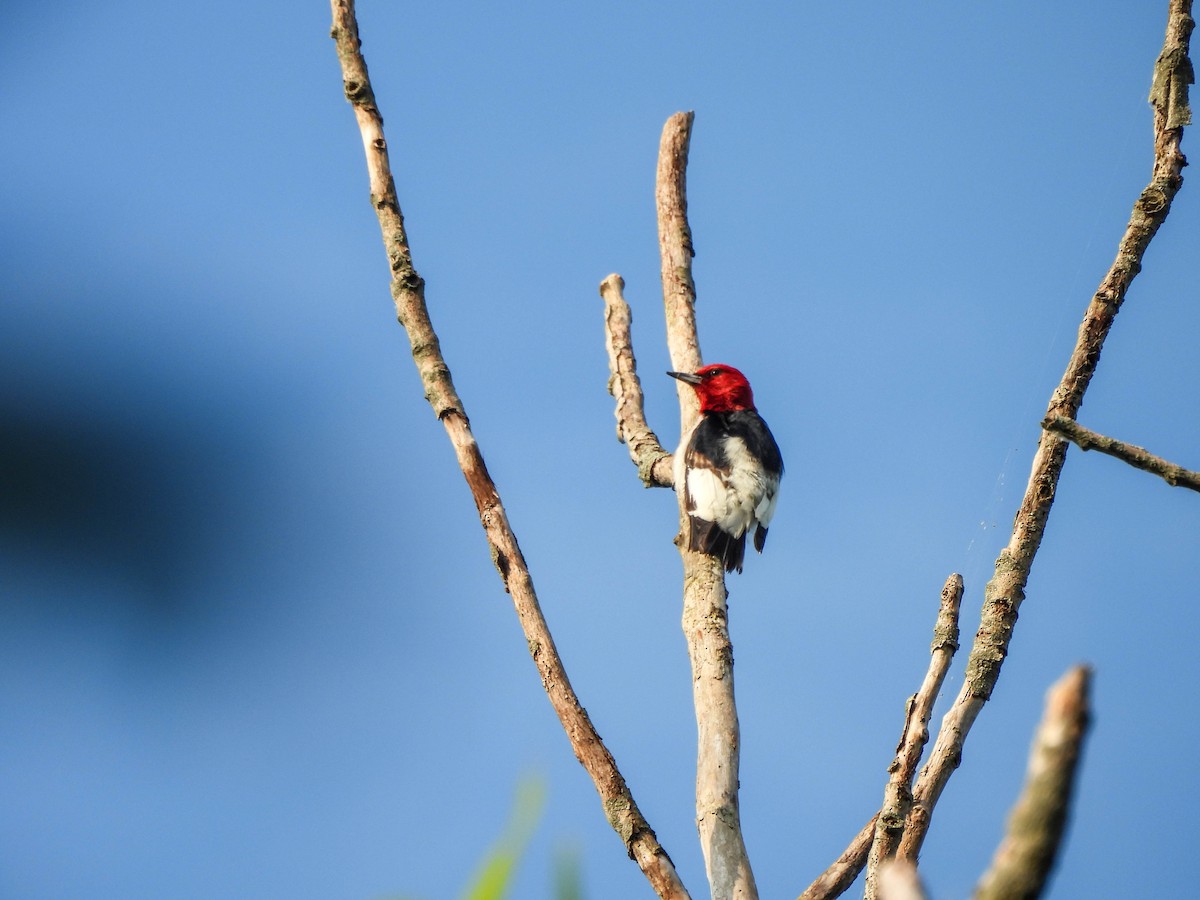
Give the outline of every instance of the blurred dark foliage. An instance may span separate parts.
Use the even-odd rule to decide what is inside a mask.
[[[182,589],[211,558],[211,550],[234,507],[221,461],[229,457],[202,429],[190,428],[175,414],[167,422],[139,408],[136,416],[117,416],[110,422],[73,414],[61,405],[40,416],[28,408],[0,404],[0,536],[6,545],[40,568],[46,566],[67,579],[117,579],[128,589],[120,592],[124,602],[141,606],[143,615],[170,616],[181,611]],[[93,604],[96,598],[79,593],[77,602]],[[22,597],[9,597],[6,602],[22,602]]]

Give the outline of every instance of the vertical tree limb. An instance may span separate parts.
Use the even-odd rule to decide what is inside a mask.
[[[974,894],[975,900],[1035,900],[1040,897],[1055,860],[1066,827],[1075,778],[1090,717],[1089,699],[1091,672],[1087,666],[1077,666],[1066,673],[1047,693],[1044,715],[1033,740],[1026,778],[1021,794],[1009,817],[1007,832],[995,855],[989,870],[981,879]]]
[[[991,695],[1009,646],[1032,563],[1041,541],[1065,459],[1067,441],[1048,432],[1043,432],[1009,542],[996,561],[994,577],[987,583],[980,625],[969,657],[963,686],[944,720],[928,762],[916,782],[913,805],[897,857],[915,861],[927,833],[930,817],[949,777],[960,762],[963,744],[978,714]],[[1162,224],[1181,185],[1185,159],[1180,150],[1184,118],[1179,111],[1186,103],[1186,85],[1191,68],[1187,49],[1192,29],[1191,0],[1171,0],[1163,51],[1156,65],[1155,82],[1160,86],[1165,78],[1172,87],[1155,91],[1150,98],[1154,106],[1155,156],[1151,180],[1135,203],[1127,228],[1119,243],[1115,259],[1086,310],[1076,344],[1061,381],[1051,397],[1046,416],[1075,419],[1089,383],[1097,367],[1102,347],[1131,283],[1140,270],[1145,249]]]
[[[681,548],[685,571],[682,623],[691,663],[698,733],[697,748],[696,807],[697,825],[713,900],[756,900],[758,894],[741,830],[739,801],[740,731],[734,695],[732,643],[729,636],[727,599],[720,560]]]
[[[865,895],[866,900],[880,898],[878,878],[880,866],[894,857],[912,804],[912,782],[929,736],[928,725],[933,708],[953,657],[959,647],[959,613],[964,587],[962,576],[955,573],[949,576],[943,588],[931,646],[931,658],[927,673],[918,691],[907,702],[905,724],[895,757],[888,770],[890,774],[868,859]]]
[[[573,691],[537,599],[532,580],[496,488],[473,435],[462,402],[456,392],[426,307],[423,281],[415,270],[390,167],[382,119],[373,93],[359,39],[354,0],[331,0],[333,23],[331,33],[341,65],[346,96],[353,108],[362,135],[370,183],[370,197],[377,214],[392,274],[391,290],[399,320],[408,336],[427,399],[446,430],[472,494],[496,566],[511,598],[544,688],[578,759],[594,781],[609,821],[660,897],[682,900],[688,896],[669,858],[639,810],[615,763]]]
[[[690,657],[698,732],[696,796],[697,825],[713,900],[757,900],[757,890],[741,832],[739,803],[740,732],[734,693],[732,644],[729,637],[727,596],[722,565],[711,556],[688,550],[686,541],[676,538],[684,564],[684,596],[682,625]],[[672,115],[662,133],[657,171],[656,197],[668,346],[673,369],[694,372],[701,362],[695,317],[695,289],[691,271],[693,249],[690,228],[687,221],[686,169],[693,114],[689,112]],[[694,392],[680,384],[681,434],[687,434],[699,414]],[[681,485],[676,485],[681,525],[686,522]]]
[[[696,292],[692,274],[693,242],[687,218],[686,171],[694,112],[679,112],[669,118],[662,131],[656,175],[656,203],[668,350],[673,370],[693,373],[702,365],[695,315]],[[686,433],[698,417],[698,403],[692,390],[682,383],[676,384],[681,403],[681,434]]]

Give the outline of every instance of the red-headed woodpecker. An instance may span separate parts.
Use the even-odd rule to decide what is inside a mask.
[[[673,377],[692,386],[699,399],[701,416],[695,427],[683,438],[674,458],[675,489],[682,492],[688,523],[685,536],[690,550],[705,552],[721,561],[726,571],[742,571],[747,532],[756,527],[753,546],[761,553],[775,508],[783,466],[782,456],[770,430],[756,410],[749,382],[740,371],[723,363],[705,366],[695,373],[667,372]]]

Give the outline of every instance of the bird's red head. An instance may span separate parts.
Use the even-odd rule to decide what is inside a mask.
[[[695,373],[668,372],[667,374],[691,385],[695,390],[699,400],[701,412],[725,412],[755,409],[752,390],[746,377],[737,369],[725,364],[713,364],[701,368]]]

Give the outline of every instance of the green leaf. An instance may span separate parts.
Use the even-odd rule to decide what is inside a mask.
[[[485,858],[472,882],[463,895],[464,900],[504,900],[508,895],[518,864],[541,817],[546,794],[544,782],[539,778],[531,776],[523,779],[518,788],[513,810],[503,832],[494,847]]]
[[[583,895],[580,856],[578,849],[572,846],[560,846],[555,856],[554,867],[554,900],[583,900]]]

